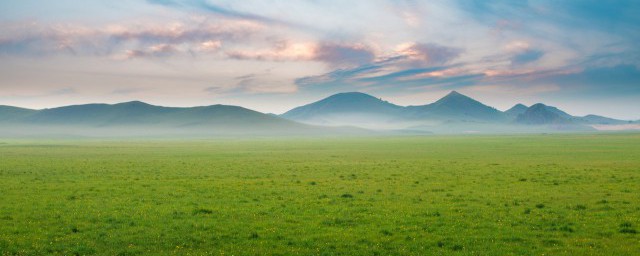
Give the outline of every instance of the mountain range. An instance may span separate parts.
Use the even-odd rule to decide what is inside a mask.
[[[518,104],[503,112],[455,91],[433,103],[419,106],[399,106],[363,93],[340,93],[310,104],[293,109],[281,115],[282,117],[307,124],[340,126],[341,125],[362,127],[371,129],[408,128],[426,129],[432,131],[462,131],[466,129],[470,131],[493,129],[500,128],[499,131],[528,131],[532,128],[554,130],[592,130],[591,125],[618,125],[631,123],[627,121],[592,115],[582,117],[570,115],[557,108],[539,103],[528,107],[522,104]]]
[[[371,132],[394,133],[445,133],[496,132],[587,131],[599,126],[610,126],[623,125],[628,128],[638,128],[635,122],[614,119],[595,115],[573,116],[557,108],[539,103],[528,107],[522,104],[518,104],[503,112],[457,92],[453,91],[444,97],[430,104],[415,106],[399,106],[367,94],[358,92],[339,93],[313,103],[295,108],[281,115],[266,114],[236,106],[218,105],[183,108],[157,106],[138,101],[115,104],[88,104],[36,110],[0,105],[0,136],[45,135],[76,135],[87,136],[102,135],[106,136],[211,135],[256,135],[359,134]]]

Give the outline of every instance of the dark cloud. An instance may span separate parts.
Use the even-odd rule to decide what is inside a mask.
[[[545,53],[543,51],[534,49],[528,49],[519,53],[518,53],[511,58],[511,63],[515,65],[520,65],[529,63],[534,62],[542,58]]]
[[[326,62],[334,64],[351,64],[350,68],[340,68],[322,75],[299,78],[295,80],[295,84],[306,90],[344,90],[357,89],[365,86],[369,89],[394,88],[398,90],[436,85],[457,88],[461,86],[474,84],[484,76],[480,74],[468,74],[453,72],[445,75],[436,73],[458,67],[458,65],[446,65],[460,56],[464,50],[432,43],[414,43],[402,47],[395,56],[376,61],[373,51],[366,48],[356,48],[339,45],[328,50],[330,58],[321,59]]]
[[[179,51],[172,45],[162,44],[160,45],[155,45],[143,50],[131,50],[127,52],[125,57],[128,59],[138,58],[151,57],[168,57]]]
[[[255,33],[250,24],[228,23],[205,24],[182,24],[172,27],[166,27],[148,26],[140,28],[131,26],[121,30],[112,32],[107,34],[112,42],[134,41],[151,44],[164,43],[172,43],[177,44],[181,43],[204,42],[211,40],[220,40],[237,41],[246,39]]]
[[[463,52],[463,50],[459,48],[450,47],[432,43],[415,43],[406,47],[399,52],[406,57],[407,63],[413,66],[433,66],[444,65],[459,57]]]
[[[467,86],[474,85],[481,81],[484,76],[483,74],[477,74],[460,72],[460,73],[455,72],[445,75],[438,73],[452,70],[459,66],[435,66],[420,68],[401,69],[394,72],[388,72],[389,69],[398,69],[404,60],[403,58],[393,58],[392,61],[387,60],[364,65],[353,68],[343,69],[338,69],[328,73],[316,76],[303,77],[295,80],[295,84],[305,91],[332,91],[359,90],[365,87],[369,90],[390,90],[401,91],[406,89],[436,86],[452,89],[456,89]]]
[[[45,55],[51,52],[63,52],[72,54],[76,53],[66,35],[60,32],[61,28],[55,29],[41,26],[31,23],[0,23],[0,31],[4,31],[0,37],[0,54],[7,55],[27,55],[36,56]]]
[[[314,59],[320,61],[327,63],[334,66],[355,66],[370,63],[376,58],[373,50],[363,45],[335,44],[337,43],[321,43],[315,50],[315,54]]]
[[[287,22],[277,19],[251,13],[238,11],[215,4],[213,4],[205,0],[147,0],[148,3],[177,8],[187,8],[194,9],[221,16],[234,19],[248,20],[273,25],[280,25],[289,27],[309,29],[300,25]]]

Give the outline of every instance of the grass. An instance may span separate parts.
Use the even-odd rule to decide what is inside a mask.
[[[427,255],[640,255],[640,134],[600,134],[566,135],[405,137],[336,139],[272,139],[189,141],[40,141],[0,140],[0,255],[88,255],[92,254],[109,255],[207,255]]]

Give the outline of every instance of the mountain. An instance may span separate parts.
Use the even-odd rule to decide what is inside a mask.
[[[588,115],[583,117],[573,116],[555,107],[546,105],[539,103],[532,106],[522,113],[517,116],[515,122],[522,124],[534,124],[538,125],[543,124],[563,124],[586,125],[616,125],[629,124],[629,121],[625,121],[601,116],[595,115]],[[515,112],[514,108],[504,112],[508,115],[511,110],[514,114]]]
[[[422,119],[437,119],[449,121],[499,122],[506,119],[504,114],[495,108],[485,105],[469,97],[452,90],[448,95],[431,104],[420,106],[412,106],[407,108],[413,112],[414,117]]]
[[[505,112],[500,111],[453,90],[442,98],[431,104],[404,107],[396,105],[367,94],[356,92],[335,94],[319,101],[293,109],[280,116],[298,122],[309,124],[329,126],[351,126],[377,130],[408,132],[463,133],[474,132],[512,132],[533,131],[538,132],[547,127],[551,131],[560,129],[565,130],[583,130],[588,129],[588,125],[599,124],[620,124],[624,121],[591,115],[583,117],[575,117],[555,107],[542,104],[536,104],[530,107],[521,104],[517,104]],[[525,129],[523,125],[530,125],[532,129]]]
[[[575,122],[572,121],[573,117],[558,109],[554,107],[549,106],[539,103],[531,106],[523,113],[517,116],[516,123],[522,124],[535,125],[562,124],[572,124]]]
[[[157,106],[138,101],[115,104],[91,104],[67,106],[40,110],[34,110],[0,105],[0,136],[45,136],[49,135],[96,136],[192,136],[231,135],[238,136],[253,135],[370,134],[372,129],[388,134],[467,133],[490,133],[551,132],[559,130],[583,131],[592,129],[607,130],[638,129],[633,121],[625,121],[594,115],[581,117],[573,116],[557,108],[540,103],[527,107],[519,103],[504,113],[460,93],[453,91],[434,103],[418,106],[399,106],[367,94],[357,92],[339,93],[313,103],[295,108],[281,115],[266,114],[236,106],[220,105],[181,108]]]
[[[310,124],[337,126],[347,126],[352,125],[366,128],[370,125],[377,127],[389,125],[402,116],[404,108],[364,93],[356,92],[349,92],[336,94],[310,104],[295,108],[281,115],[284,118]]]
[[[302,134],[344,132],[297,123],[277,116],[265,114],[237,106],[217,105],[187,108],[167,107],[156,106],[137,101],[118,104],[92,104],[68,106],[41,110],[32,110],[9,107],[0,107],[0,132],[12,134],[41,134],[45,133],[94,135],[98,134],[107,136],[114,135],[158,135],[177,134],[200,135],[235,134]]]
[[[628,124],[633,122],[610,118],[596,115],[586,115],[588,116],[581,117],[578,119],[584,122],[589,124],[606,125],[615,125]]]
[[[512,120],[516,119],[518,116],[518,115],[522,114],[527,111],[528,107],[522,104],[516,104],[511,108],[504,112],[507,117]]]

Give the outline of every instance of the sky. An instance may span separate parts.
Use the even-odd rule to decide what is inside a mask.
[[[181,0],[112,1],[108,0],[24,0],[18,1],[0,0],[0,104],[39,109],[73,104],[96,103],[115,103],[136,100],[164,106],[193,106],[219,104],[237,105],[267,113],[280,113],[340,92],[364,92],[399,105],[425,105],[455,90],[504,111],[517,103],[531,105],[540,102],[558,107],[573,115],[597,114],[622,119],[640,119],[640,14],[640,0],[576,0],[558,1],[424,0],[245,0],[241,1]]]

